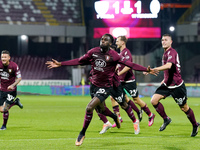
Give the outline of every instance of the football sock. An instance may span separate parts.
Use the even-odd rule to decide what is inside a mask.
[[[139,110],[135,104],[131,99],[128,103],[128,104],[135,112],[139,113]]]
[[[3,115],[3,125],[6,126],[9,116],[9,112],[7,111],[8,112],[4,112]]]
[[[119,114],[119,105],[115,106],[114,105],[113,110],[114,112]]]
[[[13,106],[17,104],[13,103],[9,106],[9,109]]]
[[[132,110],[130,106],[128,106],[125,110],[131,120],[134,122],[136,121],[136,119]]]
[[[107,107],[105,107],[105,111],[101,113],[103,113],[105,116],[108,116],[114,119],[116,119],[116,115],[110,111]]]
[[[95,109],[100,119],[105,123],[108,121],[105,115],[102,114],[97,111],[97,109]]]
[[[83,129],[82,128],[81,134],[85,135],[85,133],[91,121],[93,116],[93,112],[86,112],[84,120]]]
[[[193,111],[190,107],[189,110],[186,112],[184,113],[186,114],[188,119],[189,119],[193,126],[196,126],[197,124]]]
[[[148,107],[146,103],[145,106],[140,109],[144,110],[145,113],[150,117],[151,116],[151,112]]]
[[[157,105],[153,105],[156,110],[160,116],[164,119],[168,118],[167,117],[167,116],[164,109],[163,105],[159,102]]]

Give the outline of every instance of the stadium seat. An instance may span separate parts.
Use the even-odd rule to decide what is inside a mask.
[[[82,17],[81,12],[82,14],[80,3],[79,1],[65,0],[43,0],[39,1],[29,0],[14,0],[16,1],[10,0],[0,0],[0,7],[2,8],[0,11],[0,21],[5,21],[8,23],[12,21],[15,25],[19,21],[23,24],[30,24],[34,22],[38,22],[40,24],[47,24],[47,22],[51,25],[63,25],[71,23],[72,24],[81,24],[82,22]]]
[[[51,60],[51,58],[49,57],[34,57],[29,55],[27,56],[21,56],[23,57],[18,56],[12,57],[12,59],[11,60],[17,63],[19,67],[22,74],[22,78],[25,79],[68,79],[69,75],[69,74],[65,68],[66,67],[62,67],[55,69],[50,70],[46,67],[45,63],[47,60]],[[60,59],[59,57],[58,60]]]

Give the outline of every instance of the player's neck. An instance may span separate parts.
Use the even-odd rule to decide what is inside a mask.
[[[122,46],[120,49],[120,51],[123,51],[126,47],[127,46]]]
[[[169,47],[164,49],[165,52],[169,50],[171,47],[172,46]]]

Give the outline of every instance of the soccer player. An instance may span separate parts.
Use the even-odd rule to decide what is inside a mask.
[[[17,105],[18,105],[22,110],[23,106],[20,102],[20,98],[16,98],[17,94],[17,85],[21,80],[21,74],[18,66],[15,62],[11,61],[10,60],[10,55],[9,51],[5,50],[4,49],[1,53],[0,70],[0,112],[3,113],[3,124],[0,130],[5,130],[9,116],[9,110],[12,106]]]
[[[124,58],[120,57],[116,51],[110,50],[110,47],[114,41],[114,39],[111,34],[106,34],[104,35],[103,35],[100,41],[100,47],[96,47],[90,50],[84,55],[78,59],[74,59],[69,61],[62,62],[58,62],[55,60],[49,61],[45,63],[47,64],[49,69],[57,67],[59,67],[62,65],[68,65],[68,66],[81,64],[82,63],[87,63],[91,60],[92,74],[91,83],[92,83],[90,92],[92,97],[92,99],[89,103],[86,108],[86,112],[84,120],[83,127],[75,143],[76,146],[80,146],[82,144],[85,137],[85,133],[92,119],[93,115],[93,111],[96,107],[99,111],[99,112],[114,119],[119,129],[120,125],[119,118],[113,113],[104,107],[104,102],[106,99],[111,93],[113,89],[113,77],[115,70],[117,64],[120,63],[127,65],[133,69],[135,70],[142,71],[151,72],[149,73],[155,74],[157,70],[150,69],[150,67],[147,68],[134,63],[128,62],[125,61]],[[131,116],[134,113],[129,109],[125,111]],[[121,99],[119,99],[120,103]]]
[[[187,102],[187,91],[183,80],[180,73],[181,73],[181,67],[178,54],[175,49],[172,48],[172,39],[171,35],[167,34],[164,34],[161,41],[164,52],[162,59],[162,66],[154,68],[160,71],[164,71],[164,78],[162,82],[160,87],[158,87],[153,96],[151,99],[151,102],[154,107],[160,116],[163,118],[164,122],[160,128],[159,131],[163,131],[170,124],[172,120],[167,115],[162,104],[161,105],[160,100],[164,99],[170,95],[171,95],[180,108],[187,116],[193,127],[192,134],[191,132],[191,137],[193,137],[197,135],[200,124],[196,121],[193,111],[188,105]]]
[[[118,73],[122,86],[131,96],[136,104],[138,104],[141,108],[149,117],[149,121],[148,126],[152,126],[152,123],[153,125],[155,115],[150,111],[146,103],[139,98],[138,93],[135,76],[132,71],[131,68],[122,64],[118,64],[117,69],[118,69]],[[132,56],[130,50],[126,48],[127,38],[124,36],[119,36],[116,41],[117,48],[121,49],[120,50],[120,56],[121,56],[127,60],[125,61],[128,61],[132,62]],[[138,115],[139,120],[141,121],[142,119],[142,113],[138,108],[137,110],[133,104],[132,103],[134,102],[130,101],[129,100],[129,105],[132,105],[132,108],[135,109]],[[113,126],[115,127],[116,125],[114,124]]]
[[[141,121],[142,115],[142,111],[138,109],[136,105],[132,102],[124,92],[124,90],[122,93],[118,93],[120,94],[118,95],[123,94],[123,100],[125,97],[126,102],[133,110],[137,112],[139,120]],[[105,133],[108,129],[112,127],[116,127],[116,123],[113,124],[113,126],[103,114],[98,113],[98,115],[103,122],[104,122],[102,130],[100,131],[100,135],[101,134]],[[118,116],[120,120],[120,123],[124,122],[123,121],[120,115],[119,110],[119,103],[115,100],[116,98],[117,100],[117,97],[114,99],[112,96],[110,96],[111,101],[114,113],[116,113]],[[120,87],[117,88],[123,88],[121,87],[119,78],[116,72],[115,73],[115,74],[113,78],[113,81],[114,85],[119,86],[120,84]],[[139,125],[139,121],[136,120],[136,124],[135,122],[134,125],[135,134],[139,134],[140,130]],[[110,49],[115,50],[117,49],[116,45],[111,45]]]

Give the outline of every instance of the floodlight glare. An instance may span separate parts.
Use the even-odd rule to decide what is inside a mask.
[[[28,36],[27,38],[27,35],[21,35],[21,40],[27,40]]]
[[[175,29],[175,27],[174,26],[170,26],[169,29],[172,33]]]

